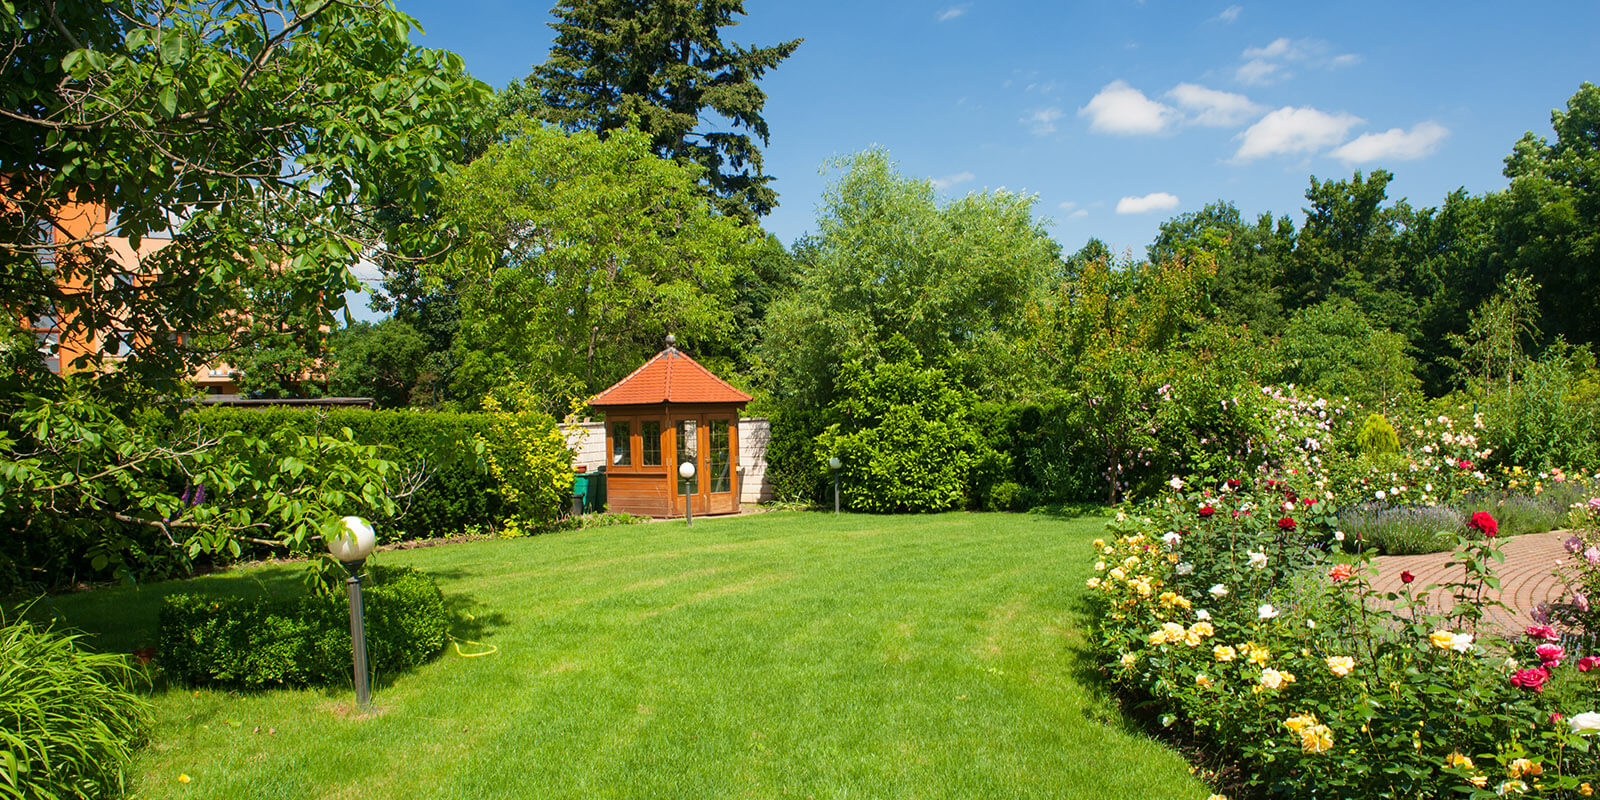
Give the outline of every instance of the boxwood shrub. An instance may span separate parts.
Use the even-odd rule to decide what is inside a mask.
[[[351,681],[351,649],[346,598],[309,595],[286,598],[211,597],[180,593],[166,598],[159,617],[157,663],[169,677],[187,684],[251,688],[339,685]],[[375,567],[369,570],[363,593],[369,665],[377,677],[410,670],[436,655],[446,645],[448,620],[441,591],[430,576],[408,567]]]
[[[141,676],[121,655],[88,653],[77,646],[76,636],[58,634],[19,620],[7,624],[0,620],[0,798],[115,797],[123,793],[133,752],[143,741],[150,724],[146,703],[132,690]]]

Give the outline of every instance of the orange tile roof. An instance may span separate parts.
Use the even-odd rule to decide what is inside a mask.
[[[643,405],[665,403],[748,403],[753,397],[738,390],[674,347],[669,346],[625,378],[595,396],[590,403],[595,406]]]

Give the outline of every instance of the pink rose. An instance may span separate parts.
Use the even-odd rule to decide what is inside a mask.
[[[1577,667],[1580,672],[1587,672],[1600,666],[1600,656],[1586,656],[1579,659],[1577,663]]]
[[[1541,667],[1533,667],[1516,672],[1510,678],[1510,683],[1515,686],[1542,692],[1542,686],[1550,677],[1548,671]]]
[[[1560,638],[1553,627],[1548,625],[1535,625],[1527,627],[1526,634],[1530,639],[1542,639],[1548,641],[1555,641]]]
[[[1565,655],[1565,650],[1560,645],[1548,643],[1538,645],[1535,649],[1535,652],[1541,661],[1543,666],[1547,668],[1558,666]]]

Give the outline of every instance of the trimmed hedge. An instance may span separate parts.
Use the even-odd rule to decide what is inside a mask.
[[[24,620],[0,625],[0,798],[118,797],[125,788],[133,751],[142,743],[151,723],[146,704],[133,690],[141,675],[120,655],[86,653],[76,645],[78,637],[39,629]]]
[[[492,435],[491,419],[488,415],[406,410],[328,409],[280,408],[208,408],[184,413],[180,424],[187,430],[236,430],[263,437],[284,428],[307,435],[349,428],[359,443],[381,446],[383,456],[408,469],[424,461],[434,471],[431,479],[401,504],[403,512],[393,519],[372,519],[385,540],[443,537],[473,527],[496,526],[505,516],[494,478],[477,457],[475,437]]]
[[[255,688],[340,685],[351,680],[351,650],[348,609],[344,595],[283,598],[220,598],[181,594],[167,597],[159,614],[157,663],[168,675],[186,684]],[[448,622],[442,593],[432,578],[412,568],[373,567],[363,587],[368,659],[374,674],[379,676],[407,671],[436,655],[446,645]]]

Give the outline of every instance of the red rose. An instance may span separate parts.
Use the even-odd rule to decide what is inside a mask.
[[[1277,525],[1281,530],[1290,531],[1294,530],[1296,526],[1296,521],[1291,517],[1285,517],[1279,519]]]
[[[1202,518],[1208,518],[1215,514],[1215,509],[1209,505],[1203,505],[1198,511],[1198,515]]]
[[[1225,482],[1230,489],[1235,489],[1239,488],[1242,484],[1240,480],[1234,479],[1229,479]]]
[[[1494,538],[1498,531],[1498,525],[1495,519],[1487,512],[1480,511],[1472,514],[1468,526],[1483,533],[1489,538]]]
[[[1304,504],[1308,507],[1317,503],[1317,499],[1308,497],[1303,499]]]
[[[1342,581],[1351,578],[1353,573],[1351,566],[1347,564],[1337,564],[1331,569],[1329,574],[1331,579],[1336,582]]]
[[[1550,678],[1547,670],[1541,667],[1534,667],[1516,672],[1510,677],[1510,683],[1515,686],[1542,692],[1542,686]]]
[[[1465,470],[1470,470],[1474,467],[1471,461],[1463,459],[1459,461],[1457,465],[1460,469]]]
[[[1600,666],[1600,656],[1585,656],[1577,661],[1577,667],[1580,672],[1587,672]]]
[[[1409,584],[1415,580],[1415,576],[1411,571],[1407,570],[1401,573],[1400,580],[1405,584]]]

